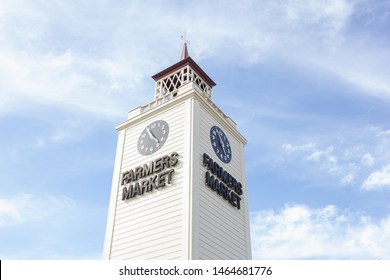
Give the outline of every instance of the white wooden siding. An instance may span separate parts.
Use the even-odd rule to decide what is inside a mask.
[[[246,224],[249,222],[246,217],[247,203],[245,199],[245,195],[241,195],[240,209],[235,208],[214,191],[205,184],[205,175],[207,168],[203,166],[203,153],[207,153],[210,157],[240,182],[243,182],[245,174],[243,174],[242,161],[243,146],[239,141],[231,132],[231,128],[227,123],[220,120],[214,116],[203,106],[199,106],[197,117],[199,121],[199,147],[198,162],[199,166],[198,173],[200,183],[198,193],[198,221],[199,225],[198,236],[198,259],[246,259],[250,257],[250,252],[248,255]],[[230,163],[226,164],[219,160],[211,146],[209,133],[212,126],[219,126],[224,131],[228,138],[232,149],[232,159]],[[246,192],[246,186],[243,184],[243,192]]]
[[[185,103],[181,103],[158,115],[151,113],[145,119],[126,129],[125,142],[122,158],[121,173],[150,162],[158,158],[176,152],[180,155],[178,165],[171,167],[175,170],[173,174],[171,183],[172,184],[135,197],[122,202],[122,192],[123,186],[118,185],[116,212],[114,223],[110,259],[179,259],[183,258],[183,225],[183,168],[184,138]],[[140,134],[146,126],[156,120],[166,120],[169,125],[169,134],[166,142],[162,148],[152,155],[146,156],[138,154],[137,143]]]

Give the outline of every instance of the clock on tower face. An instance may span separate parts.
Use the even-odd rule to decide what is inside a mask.
[[[232,157],[232,152],[230,144],[227,137],[223,131],[222,129],[217,126],[213,126],[210,130],[210,138],[211,144],[217,156],[221,161],[225,163],[229,163],[231,161]]]
[[[139,153],[143,155],[151,155],[157,151],[163,146],[167,139],[169,132],[169,126],[167,122],[163,120],[158,120],[153,122],[147,126],[145,128],[141,133],[138,140],[138,145],[137,143]]]

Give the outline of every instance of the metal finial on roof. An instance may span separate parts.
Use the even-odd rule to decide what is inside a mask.
[[[188,57],[189,57],[188,51],[187,44],[185,41],[184,43],[181,55],[180,60],[182,60]]]
[[[188,29],[181,37],[181,38],[184,42],[184,43],[181,55],[180,60],[182,60],[188,57],[189,57],[187,43],[189,44],[190,43],[188,39],[187,38],[187,34],[191,32],[191,29]]]

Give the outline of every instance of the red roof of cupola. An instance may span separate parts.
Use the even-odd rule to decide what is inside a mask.
[[[207,85],[211,88],[217,84],[201,69],[201,68],[189,55],[186,41],[183,46],[182,52],[181,54],[180,61],[173,65],[167,68],[152,76],[152,78],[156,81],[172,73],[173,73],[179,69],[188,65],[202,78]]]

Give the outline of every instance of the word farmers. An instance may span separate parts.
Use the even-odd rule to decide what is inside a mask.
[[[159,172],[164,170],[165,168],[169,168],[175,166],[178,162],[178,153],[174,152],[170,155],[167,155],[156,159],[148,163],[130,170],[122,173],[121,185],[127,184],[133,181],[137,181],[138,180]]]
[[[172,154],[161,157],[154,160],[148,163],[122,173],[121,185],[130,184],[128,187],[124,186],[122,190],[122,200],[126,200],[134,197],[138,195],[142,195],[147,192],[150,192],[154,189],[158,189],[166,186],[167,185],[171,185],[173,175],[175,170],[172,167],[176,166],[178,162],[178,153],[174,152]]]

